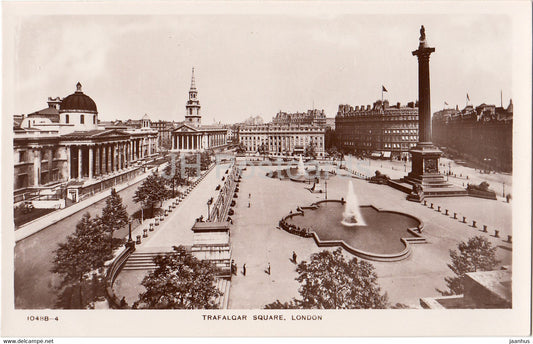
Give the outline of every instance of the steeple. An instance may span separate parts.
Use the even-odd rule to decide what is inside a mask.
[[[186,106],[186,116],[185,114],[186,123],[191,124],[189,125],[199,126],[201,121],[200,110],[201,106],[197,97],[197,91],[195,83],[194,66],[192,69],[191,86],[188,99]]]
[[[191,85],[190,89],[191,91],[194,90],[196,91],[195,79],[194,72],[194,67],[192,67],[192,72]]]

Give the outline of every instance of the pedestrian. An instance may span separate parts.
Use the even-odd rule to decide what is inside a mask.
[[[251,198],[251,193],[249,193],[249,198]]]
[[[250,201],[248,204],[248,208],[250,208]]]
[[[293,250],[292,259],[294,263],[297,263],[297,256],[295,252]]]
[[[267,266],[267,274],[271,275],[269,274],[271,274],[271,270],[270,261]]]
[[[242,267],[243,271],[242,269],[243,272],[243,275],[246,276],[246,264],[243,264],[243,269]]]

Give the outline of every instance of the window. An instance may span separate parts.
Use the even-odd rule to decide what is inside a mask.
[[[25,162],[26,160],[26,151],[20,151],[19,154],[19,162]]]
[[[80,115],[80,124],[84,124],[84,115]]]
[[[93,115],[93,124],[96,124],[96,115]]]
[[[69,123],[69,116],[67,113],[65,117],[65,122],[68,123]]]

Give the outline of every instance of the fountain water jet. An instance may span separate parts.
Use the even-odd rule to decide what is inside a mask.
[[[304,175],[305,173],[305,168],[302,158],[301,154],[300,156],[298,166],[298,167],[297,171],[298,175]]]
[[[343,213],[343,219],[341,222],[342,225],[347,226],[367,226],[361,214],[359,204],[357,198],[353,189],[353,184],[351,179],[348,184],[348,191],[345,202],[345,209]]]

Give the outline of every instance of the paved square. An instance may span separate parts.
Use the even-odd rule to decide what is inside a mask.
[[[290,211],[324,198],[325,194],[313,194],[306,189],[309,185],[286,180],[282,181],[265,177],[265,173],[272,168],[262,167],[248,167],[244,172],[234,216],[235,223],[231,230],[233,257],[239,268],[239,274],[232,279],[229,308],[242,309],[252,309],[261,308],[277,299],[283,302],[298,296],[295,266],[290,260],[293,250],[298,254],[298,260],[307,260],[312,253],[320,251],[312,239],[295,236],[278,228],[278,221]],[[388,293],[391,304],[400,303],[419,308],[419,298],[440,295],[435,288],[445,289],[444,277],[453,275],[447,265],[450,261],[449,250],[456,249],[458,243],[476,235],[483,235],[499,247],[498,256],[504,266],[511,263],[511,245],[500,239],[481,232],[481,228],[476,229],[453,218],[421,204],[407,201],[403,193],[387,186],[371,184],[363,180],[352,178],[360,205],[370,204],[384,209],[401,211],[417,216],[425,223],[424,234],[429,244],[414,245],[412,255],[405,260],[397,262],[370,262],[375,266],[382,289]],[[486,223],[490,226],[505,226],[510,231],[511,206],[498,201],[489,201],[466,197],[447,199],[441,203],[451,202],[457,208],[479,217],[479,223]],[[328,182],[328,199],[337,199],[346,196],[348,178],[343,170]],[[246,262],[247,276],[242,276],[242,266]],[[264,272],[269,262],[271,266],[271,275]],[[489,206],[489,211],[478,210]],[[494,212],[500,216],[493,217]]]

